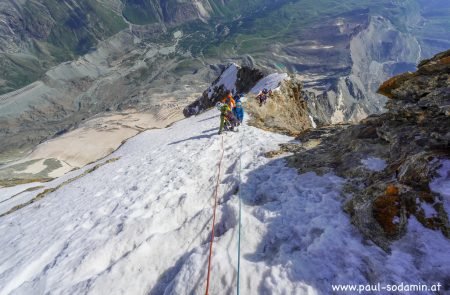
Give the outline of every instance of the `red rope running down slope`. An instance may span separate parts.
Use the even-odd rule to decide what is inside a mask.
[[[221,142],[221,147],[222,151],[218,169],[219,170],[217,178],[216,187],[214,193],[214,208],[213,213],[212,230],[211,235],[210,246],[208,264],[207,280],[206,285],[206,290],[205,295],[209,295],[210,275],[211,270],[212,254],[214,237],[215,229],[216,211],[217,205],[218,191],[222,164],[224,153],[224,143],[223,134],[221,137],[222,144]]]

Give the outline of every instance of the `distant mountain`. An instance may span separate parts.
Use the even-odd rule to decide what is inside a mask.
[[[0,155],[11,149],[26,149],[72,128],[84,120],[102,112],[129,108],[146,109],[172,101],[185,105],[196,99],[224,69],[229,62],[259,68],[263,73],[282,72],[294,73],[303,83],[311,114],[319,125],[359,120],[370,114],[383,112],[385,98],[375,93],[382,81],[395,74],[414,69],[418,61],[450,47],[450,38],[446,29],[450,26],[450,2],[443,0],[380,1],[342,0],[317,1],[313,0],[255,0],[251,1],[231,0],[170,1],[166,0],[66,0],[60,1],[14,0],[0,3],[0,93],[8,93],[0,96],[0,136],[2,143]]]
[[[161,27],[164,33],[167,27],[173,27],[190,21],[199,20],[206,23],[212,16],[222,18],[232,16],[239,10],[252,11],[261,5],[272,2],[267,0],[247,1],[230,1],[226,3],[217,0],[189,1],[145,0],[83,0],[79,1],[71,0],[64,0],[60,1],[50,0],[39,1],[35,0],[27,0],[23,1],[13,0],[0,3],[0,76],[0,94],[6,93],[24,86],[42,77],[46,70],[64,61],[70,60],[94,50],[97,46],[98,42],[111,36],[128,27],[143,25]]]
[[[22,1],[12,0],[0,2],[0,94],[8,92],[26,85],[41,77],[50,67],[84,54],[94,49],[98,42],[126,28],[126,24],[121,15],[120,2],[112,0],[108,1],[84,0],[65,0],[61,1],[49,0],[28,0]]]
[[[159,0],[85,0],[41,1],[31,0],[21,1],[14,0],[0,3],[0,63],[2,70],[0,74],[0,94],[23,87],[41,77],[45,71],[63,61],[69,60],[93,50],[99,42],[128,27],[140,32],[157,28],[162,32],[181,26],[192,35],[180,45],[195,55],[201,55],[211,59],[234,58],[244,55],[250,55],[266,66],[276,69],[287,69],[301,73],[327,74],[327,80],[342,76],[342,71],[349,72],[352,60],[347,50],[351,37],[368,27],[371,16],[378,15],[384,18],[374,23],[374,29],[391,32],[387,39],[377,43],[384,48],[376,52],[378,58],[392,61],[390,53],[393,42],[389,41],[389,37],[401,37],[396,43],[400,45],[402,37],[414,36],[422,48],[421,56],[414,56],[418,60],[447,48],[450,42],[442,26],[449,25],[450,5],[446,0],[416,0],[404,2],[383,0],[378,2],[349,0],[343,1],[280,0],[276,1],[260,0],[247,1],[235,0],[228,1],[216,0],[181,1]],[[396,55],[398,65],[391,65],[386,76],[412,67],[415,63],[409,55]],[[417,51],[418,46],[410,46],[411,51]],[[374,47],[374,43],[367,46]]]

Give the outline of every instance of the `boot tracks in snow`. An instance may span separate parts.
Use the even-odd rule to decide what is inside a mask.
[[[224,143],[223,134],[221,137],[221,150],[222,150],[218,168],[218,173],[215,191],[214,192],[214,201],[213,218],[210,245],[208,263],[207,279],[206,290],[205,295],[209,295],[210,275],[211,269],[212,255],[214,236],[215,229],[216,211],[217,205],[218,191],[222,164],[224,153]]]
[[[206,288],[205,295],[209,295],[210,277],[211,273],[212,255],[214,237],[217,203],[218,195],[218,191],[220,179],[221,169],[223,160],[224,152],[224,136],[222,133],[221,138],[221,155],[218,167],[218,172],[215,190],[214,193],[214,202],[213,217],[211,234],[209,254],[208,261],[208,268],[207,275]],[[236,289],[237,295],[241,294],[240,293],[240,261],[241,227],[241,213],[242,209],[241,196],[241,183],[242,157],[243,143],[244,133],[242,133],[240,143],[239,166],[239,182],[238,193],[239,203],[238,226],[238,249],[237,254],[238,258],[237,273],[237,284]]]

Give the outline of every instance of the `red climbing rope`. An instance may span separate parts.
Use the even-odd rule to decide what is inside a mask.
[[[224,143],[223,136],[222,134],[221,139],[222,140],[221,147],[222,151],[218,169],[218,173],[215,191],[214,192],[214,205],[213,216],[212,227],[210,245],[208,264],[207,280],[206,285],[206,290],[205,295],[209,295],[210,275],[211,269],[212,255],[214,236],[215,228],[216,212],[218,193],[219,184],[221,171],[222,162],[224,154]]]

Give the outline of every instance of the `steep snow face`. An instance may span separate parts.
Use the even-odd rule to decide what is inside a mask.
[[[177,123],[166,129],[148,131],[130,140],[112,156],[120,159],[64,186],[33,204],[0,219],[0,294],[126,294],[204,294],[212,214],[213,196],[222,146],[222,137],[217,135],[218,112],[213,110]],[[239,199],[236,193],[240,192],[242,203],[241,260],[241,294],[331,294],[331,284],[365,284],[374,280],[384,283],[440,280],[450,272],[450,258],[444,255],[437,260],[433,253],[450,253],[450,244],[441,233],[425,230],[417,223],[408,236],[394,245],[392,254],[387,254],[361,238],[341,209],[345,198],[341,191],[344,180],[331,174],[320,176],[313,173],[298,175],[296,170],[286,167],[283,158],[268,160],[262,154],[294,139],[243,125],[239,132],[225,134],[223,138],[224,156],[220,178],[216,231],[212,259],[211,294],[233,294],[236,287]],[[420,251],[410,245],[416,244],[415,240],[420,239]],[[425,238],[432,238],[432,244]]]
[[[254,94],[257,94],[265,88],[269,90],[276,90],[279,88],[280,84],[282,81],[287,79],[288,75],[285,73],[273,73],[262,79],[252,88],[250,92]]]
[[[217,87],[223,86],[225,90],[229,90],[233,92],[233,94],[236,90],[236,87],[237,75],[239,68],[235,63],[229,65],[225,71],[220,76],[218,81],[214,83],[211,87],[208,88],[208,96],[210,99],[214,92],[214,89]]]

